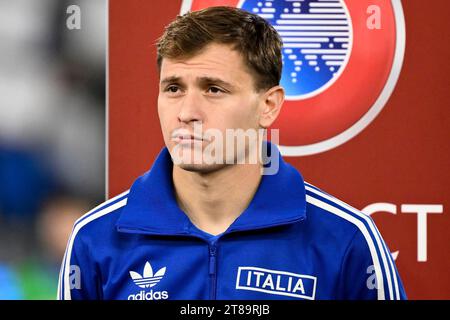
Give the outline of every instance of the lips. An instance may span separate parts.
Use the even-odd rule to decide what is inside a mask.
[[[204,140],[200,137],[199,137],[192,135],[176,135],[172,137],[173,139],[182,140],[193,140],[202,141]]]
[[[178,133],[180,132],[172,134],[172,141],[173,141],[180,144],[186,144],[201,143],[206,140],[201,137],[201,136],[193,134],[187,133]]]

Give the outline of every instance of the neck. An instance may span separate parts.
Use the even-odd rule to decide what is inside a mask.
[[[202,230],[214,235],[220,234],[226,230],[248,206],[257,190],[261,179],[261,164],[238,164],[224,167],[219,170],[208,173],[203,173],[187,171],[177,166],[173,166],[173,179],[177,201],[180,207],[187,215],[193,224]]]

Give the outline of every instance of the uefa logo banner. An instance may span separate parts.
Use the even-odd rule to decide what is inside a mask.
[[[183,0],[180,12],[194,11],[208,7],[222,5],[239,7],[262,17],[272,24],[283,39],[283,72],[281,82],[286,91],[286,99],[281,114],[272,127],[280,129],[279,141],[281,153],[286,156],[298,156],[311,155],[332,149],[348,141],[365,129],[381,111],[389,98],[397,82],[403,61],[405,46],[405,28],[401,0],[221,0]]]

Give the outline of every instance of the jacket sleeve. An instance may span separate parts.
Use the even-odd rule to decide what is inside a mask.
[[[59,278],[57,298],[59,300],[86,300],[101,299],[99,277],[96,266],[89,251],[89,247],[85,242],[79,229],[78,230],[76,224],[67,244],[66,251],[62,263]]]
[[[374,234],[369,231],[364,234],[358,228],[347,248],[342,261],[339,285],[340,289],[337,298],[339,299],[362,300],[403,300],[407,298],[394,261],[388,248],[375,226]]]

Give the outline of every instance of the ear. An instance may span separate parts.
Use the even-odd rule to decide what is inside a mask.
[[[271,126],[278,116],[281,110],[282,105],[284,101],[285,96],[285,92],[283,87],[279,86],[275,86],[270,89],[266,91],[262,97],[261,105],[262,111],[260,116],[259,123],[260,127],[265,128],[265,129]]]

